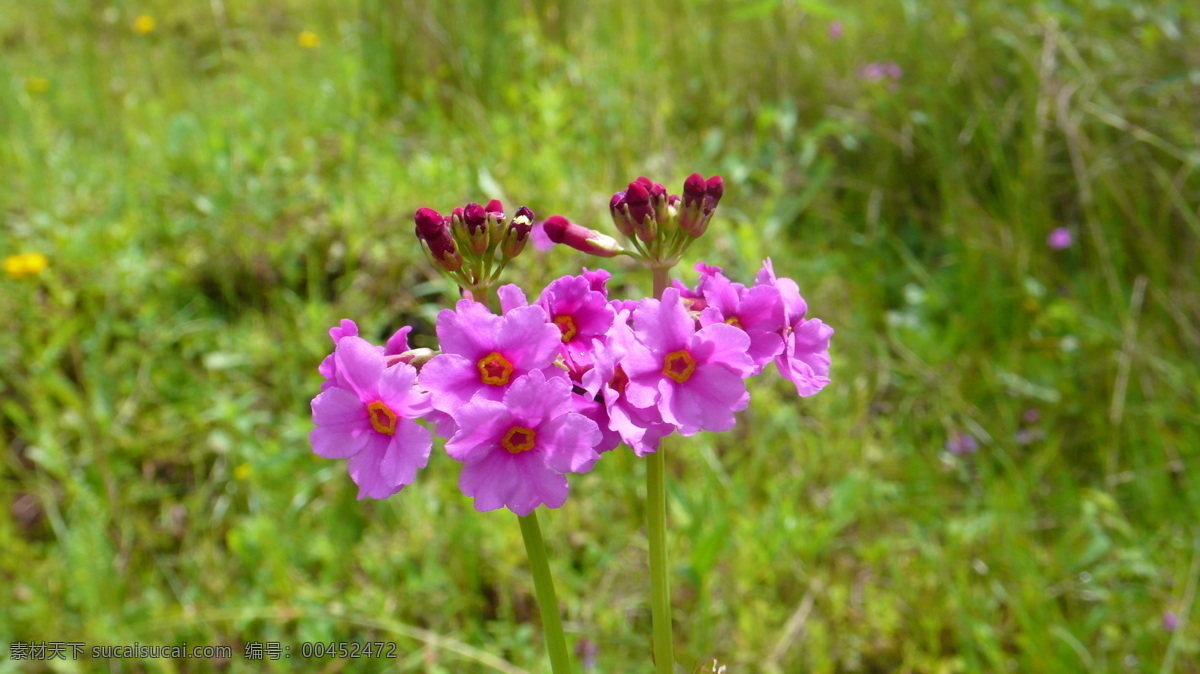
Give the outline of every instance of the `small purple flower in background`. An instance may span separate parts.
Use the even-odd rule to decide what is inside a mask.
[[[839,41],[843,35],[844,27],[842,22],[834,20],[828,25],[828,35],[832,41]]]
[[[536,306],[525,306],[514,308],[503,316],[493,315],[483,304],[461,299],[454,310],[444,310],[439,314],[436,329],[443,352],[426,363],[421,371],[420,382],[432,395],[433,408],[451,414],[476,396],[491,400],[499,400],[516,379],[533,370],[551,369],[565,375],[552,365],[561,343],[561,334],[555,326],[547,322],[544,310]]]
[[[903,72],[899,65],[891,61],[884,62],[872,62],[862,67],[859,72],[861,78],[869,82],[876,82],[887,79],[897,82],[901,79]]]
[[[1040,413],[1036,408],[1030,407],[1023,411],[1022,416],[1022,420],[1026,423],[1035,423],[1040,420]]]
[[[525,517],[541,504],[555,509],[562,506],[568,494],[568,484],[564,472],[589,472],[600,456],[594,449],[602,437],[596,423],[572,410],[571,385],[564,377],[547,378],[539,369],[518,379],[504,394],[501,402],[477,396],[453,413],[458,430],[446,445],[446,451],[454,459],[465,463],[460,479],[460,487],[466,495],[475,499],[475,507],[480,513],[505,507]]]
[[[432,447],[432,438],[428,430],[412,421],[431,411],[429,396],[415,386],[417,371],[411,365],[400,363],[387,368],[382,349],[354,335],[345,334],[344,326],[334,354],[336,366],[335,376],[330,386],[312,401],[311,406],[315,429],[309,434],[314,452],[324,458],[349,459],[349,473],[359,488],[358,498],[387,498],[415,480],[417,470],[425,467]]]
[[[576,655],[581,659],[584,671],[590,671],[595,669],[597,665],[598,646],[592,641],[586,638],[582,638],[576,643],[575,650]]]
[[[952,436],[946,443],[946,451],[955,456],[962,456],[976,452],[978,448],[978,443],[975,437],[967,433],[959,432]]]
[[[536,251],[543,252],[547,252],[554,248],[555,244],[546,233],[544,226],[544,221],[539,221],[534,224],[530,234],[530,241]]]
[[[745,332],[730,325],[716,324],[696,329],[695,321],[684,308],[677,290],[667,287],[661,301],[651,299],[643,300],[633,315],[634,329],[638,341],[620,363],[627,375],[626,394],[633,405],[640,408],[657,407],[664,421],[678,427],[683,435],[693,435],[701,430],[722,431],[731,429],[736,423],[734,413],[747,407],[749,399],[744,380],[754,371],[754,364],[748,354],[750,339]]]
[[[1060,227],[1053,230],[1047,237],[1047,243],[1053,250],[1063,250],[1071,246],[1073,242],[1073,236],[1070,230],[1066,227]]]
[[[1179,625],[1179,619],[1177,614],[1169,610],[1163,612],[1162,621],[1164,631],[1169,632],[1173,632],[1177,630]]]

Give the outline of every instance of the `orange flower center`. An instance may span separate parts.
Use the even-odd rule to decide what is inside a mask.
[[[614,375],[608,385],[619,394],[617,395],[624,395],[626,387],[629,382],[629,378],[622,368],[618,365],[615,370]]]
[[[497,352],[492,352],[478,361],[477,366],[482,380],[485,384],[500,386],[508,383],[514,371],[513,365],[505,358]]]
[[[397,424],[397,415],[381,401],[376,401],[369,404],[367,408],[371,423],[373,428],[380,433],[391,436],[395,433]]]
[[[689,380],[695,371],[696,366],[696,362],[687,350],[681,350],[668,354],[664,361],[663,373],[678,383],[683,383]]]
[[[553,321],[559,328],[562,334],[561,341],[565,343],[571,341],[579,333],[575,322],[572,316],[564,314],[554,318]]]
[[[502,446],[511,453],[515,454],[531,450],[534,446],[536,438],[536,433],[534,429],[514,426],[506,433],[501,442]]]
[[[742,328],[739,319],[735,316],[731,316],[724,321],[725,323],[733,326],[738,328]]]

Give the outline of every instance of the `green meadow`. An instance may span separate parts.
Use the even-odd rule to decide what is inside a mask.
[[[374,342],[412,324],[417,346],[433,346],[435,316],[458,295],[424,260],[413,234],[412,212],[496,198],[613,233],[607,199],[640,174],[679,190],[691,171],[725,176],[726,194],[708,231],[673,274],[691,284],[701,259],[748,283],[765,258],[798,282],[812,315],[833,326],[831,385],[805,400],[773,372],[752,382],[752,402],[733,431],[669,440],[667,498],[676,652],[683,673],[717,659],[728,674],[828,672],[1200,672],[1200,151],[1200,4],[1181,1],[1012,2],[759,0],[567,1],[303,0],[0,0],[0,259],[0,526],[0,671],[550,672],[518,520],[506,509],[480,515],[456,487],[460,465],[436,449],[417,483],[386,501],[359,501],[343,462],[315,457],[307,440],[330,326],[351,317]],[[577,672],[651,672],[644,462],[622,447],[572,481],[566,506],[540,515]],[[232,659],[12,661],[11,642],[231,646]],[[582,266],[610,269],[614,296],[645,297],[650,274],[618,260],[528,250],[505,274],[529,293]],[[395,642],[396,659],[302,659],[303,642]],[[246,660],[247,643],[290,646],[291,659]],[[46,256],[40,272],[11,259],[32,252]],[[1058,227],[1072,235],[1065,249],[1047,243]]]

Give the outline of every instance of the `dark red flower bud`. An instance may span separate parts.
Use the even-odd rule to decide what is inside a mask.
[[[628,209],[626,203],[626,192],[619,192],[614,194],[610,201],[610,212],[617,230],[623,235],[631,238],[634,234],[634,227],[633,222],[628,214]]]
[[[487,225],[487,214],[484,208],[477,203],[471,202],[463,209],[462,218],[470,234],[475,235]]]
[[[445,219],[436,211],[430,208],[420,208],[415,213],[414,218],[419,238],[429,238],[436,236],[445,229]]]
[[[612,257],[618,254],[622,250],[614,239],[595,231],[568,221],[565,217],[556,215],[549,218],[543,224],[544,230],[549,238],[555,243],[567,245],[582,252],[604,257]]]
[[[488,213],[497,215],[498,218],[503,218],[504,210],[501,200],[496,199],[491,199],[483,209]]]
[[[457,250],[454,241],[448,230],[443,229],[437,235],[424,237],[424,241],[429,247],[435,265],[447,272],[454,272],[461,268],[463,261],[461,254]]]
[[[650,193],[648,187],[643,184],[640,179],[630,183],[625,194],[625,203],[628,208],[628,214],[638,237],[644,241],[648,241],[654,238],[656,231],[653,220],[653,209],[650,199]]]
[[[692,173],[685,181],[683,191],[683,203],[685,208],[694,204],[701,205],[706,194],[706,182],[703,176],[698,173]]]
[[[724,191],[724,186],[723,179],[719,176],[713,176],[707,180],[705,189],[706,195],[706,211],[710,211],[715,208],[723,195]]]
[[[533,226],[534,214],[529,208],[522,206],[518,210],[511,221],[501,244],[501,253],[509,258],[516,257],[522,251],[528,239]]]

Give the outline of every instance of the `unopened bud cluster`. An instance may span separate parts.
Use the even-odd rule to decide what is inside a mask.
[[[703,235],[724,192],[723,179],[717,175],[707,179],[696,172],[684,182],[683,197],[668,193],[665,186],[642,176],[629,183],[625,190],[614,194],[609,203],[610,214],[617,229],[631,244],[634,250],[626,250],[614,239],[599,232],[571,222],[561,216],[553,216],[545,221],[546,233],[551,240],[590,254],[605,257],[623,254],[638,258],[651,267],[668,268],[675,265],[692,241]]]
[[[415,214],[416,234],[435,267],[449,275],[461,287],[472,291],[486,290],[496,279],[503,268],[522,252],[529,238],[534,222],[534,214],[528,207],[521,206],[511,219],[507,219],[501,201],[493,199],[485,206],[472,202],[463,207],[455,208],[449,216],[444,216],[430,208],[419,208]]]

